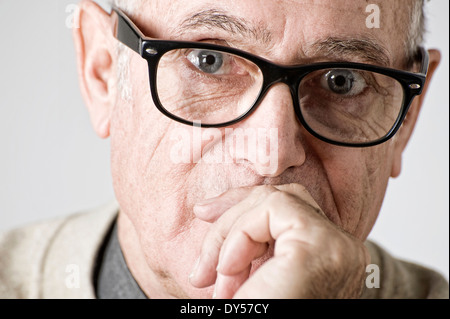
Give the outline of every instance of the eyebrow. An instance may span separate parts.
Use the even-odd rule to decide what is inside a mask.
[[[216,29],[221,29],[234,35],[238,35],[245,38],[250,37],[258,42],[269,43],[272,37],[271,33],[265,27],[256,27],[252,26],[246,21],[238,17],[226,14],[224,11],[217,9],[207,9],[194,14],[183,21],[175,31],[178,35],[182,35],[192,30],[204,28],[209,30]]]
[[[340,58],[341,59],[347,57],[357,57],[364,61],[374,63],[383,66],[389,66],[391,62],[389,57],[388,50],[377,41],[368,37],[356,38],[345,38],[329,37],[324,40],[317,41],[308,47],[307,54],[313,56],[320,56]]]
[[[311,44],[307,44],[304,50],[308,57],[314,58],[319,56],[334,59],[351,59],[358,58],[364,62],[373,63],[383,66],[389,66],[391,62],[389,56],[387,49],[381,45],[378,41],[369,37],[351,38],[328,37],[324,40],[319,40]],[[206,9],[193,14],[181,22],[181,24],[174,30],[177,35],[181,36],[193,30],[204,28],[208,30],[221,29],[231,34],[240,36],[244,38],[251,38],[263,44],[269,44],[272,39],[272,34],[261,22],[258,27],[250,25],[245,19],[230,15],[219,9]]]

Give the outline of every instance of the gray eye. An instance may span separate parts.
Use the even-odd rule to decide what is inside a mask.
[[[223,65],[224,61],[224,58],[222,53],[214,51],[200,50],[192,50],[187,57],[190,62],[201,71],[206,73],[213,74],[218,73]]]
[[[337,94],[344,95],[356,95],[362,92],[366,86],[366,83],[363,77],[355,71],[342,69],[338,69],[334,70],[327,72],[321,82],[323,87]]]

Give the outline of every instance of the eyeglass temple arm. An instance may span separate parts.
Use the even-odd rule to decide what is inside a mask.
[[[142,55],[141,49],[142,47],[142,41],[145,36],[141,33],[134,23],[126,16],[125,16],[121,10],[113,6],[111,14],[114,20],[113,29],[113,33],[116,38],[121,42],[126,45],[134,51]]]

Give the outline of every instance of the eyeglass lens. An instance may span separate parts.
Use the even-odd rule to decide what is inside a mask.
[[[162,56],[157,69],[156,86],[161,105],[170,113],[187,121],[213,125],[235,120],[248,112],[260,95],[264,81],[262,72],[256,64],[242,57],[220,51],[187,48],[169,51]],[[310,73],[301,80],[299,91],[300,110],[305,121],[311,130],[328,139],[345,143],[357,143],[372,142],[385,136],[395,124],[400,113],[403,103],[403,89],[401,84],[393,78],[378,73],[356,69],[322,69]]]
[[[305,121],[312,130],[323,137],[336,141],[346,143],[362,143],[375,141],[386,136],[395,124],[401,112],[403,104],[403,87],[398,81],[388,76],[373,72],[356,69],[327,69],[309,73],[301,82],[299,90],[300,109]]]

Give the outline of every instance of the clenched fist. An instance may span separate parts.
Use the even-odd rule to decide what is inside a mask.
[[[370,262],[370,257],[362,242],[340,229],[328,219],[305,188],[297,183],[277,186],[261,186],[232,189],[217,197],[198,204],[193,208],[196,217],[213,225],[206,236],[198,262],[190,278],[191,284],[199,288],[205,287],[215,284],[214,298],[358,298],[361,293],[365,277],[365,268]]]

